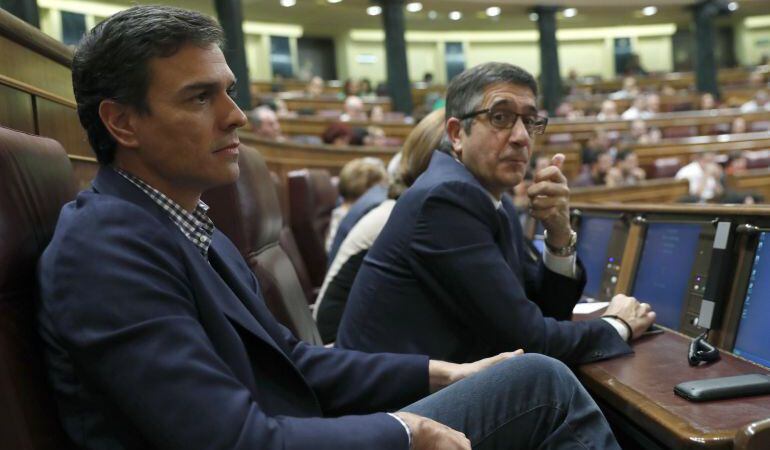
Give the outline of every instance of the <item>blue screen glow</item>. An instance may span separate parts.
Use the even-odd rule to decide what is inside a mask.
[[[605,266],[608,264],[607,253],[613,229],[616,219],[603,217],[582,216],[580,224],[580,231],[577,246],[577,253],[584,265],[587,277],[587,282],[584,291],[585,296],[596,297],[599,293]]]
[[[671,329],[678,329],[693,264],[695,260],[701,225],[697,224],[685,224],[651,223],[648,227],[637,272],[632,295],[640,301],[650,303],[657,316],[656,322]]]
[[[762,232],[760,237],[745,298],[741,317],[736,338],[734,353],[770,368],[770,328],[767,323],[770,316],[770,270],[770,234]]]

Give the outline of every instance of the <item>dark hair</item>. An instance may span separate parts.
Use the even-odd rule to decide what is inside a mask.
[[[490,62],[475,66],[462,72],[453,79],[447,87],[446,102],[446,119],[453,117],[458,118],[476,110],[483,97],[484,91],[488,86],[498,83],[505,83],[524,86],[530,89],[536,98],[538,94],[537,82],[531,74],[522,68],[508,63]],[[464,123],[465,132],[470,133],[472,120],[468,119]]]
[[[223,31],[214,19],[197,12],[166,6],[135,6],[115,14],[99,24],[83,37],[73,57],[72,68],[73,85],[80,121],[87,133],[89,141],[100,164],[110,164],[114,159],[116,143],[100,119],[98,111],[102,100],[110,99],[135,108],[142,113],[151,113],[145,97],[151,80],[147,64],[151,58],[172,56],[183,46],[189,43],[202,47],[213,45],[222,46],[224,42]]]
[[[352,139],[353,132],[350,126],[344,123],[338,122],[334,122],[329,125],[323,133],[321,137],[323,142],[327,144],[332,144],[336,139],[340,138],[344,138],[349,145],[351,137]]]

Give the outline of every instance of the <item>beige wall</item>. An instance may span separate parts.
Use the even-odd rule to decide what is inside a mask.
[[[420,80],[425,72],[432,72],[437,83],[446,83],[444,52],[445,42],[463,42],[467,67],[490,61],[507,61],[520,65],[536,75],[540,72],[540,64],[537,31],[503,32],[406,32],[408,72],[413,81]],[[675,30],[674,24],[644,26],[572,29],[558,30],[560,70],[564,77],[573,68],[580,75],[596,75],[609,78],[614,76],[613,38],[630,37],[634,51],[640,55],[642,66],[649,71],[669,71],[673,69],[671,37]],[[335,34],[337,72],[340,78],[369,78],[375,83],[385,80],[387,64],[384,47],[384,33],[380,30],[352,30]],[[302,26],[288,24],[245,22],[244,27],[247,57],[251,80],[266,80],[272,77],[269,61],[269,35],[289,37],[292,49],[296,50],[297,39],[303,35]],[[38,0],[41,13],[41,30],[55,38],[61,39],[60,11],[78,12],[86,15],[86,22],[90,27],[103,18],[129,6],[94,1],[68,0]],[[770,54],[770,16],[755,16],[746,19],[736,26],[736,50],[739,63],[743,65],[755,65],[764,54]],[[299,70],[298,53],[294,50],[294,70]],[[213,14],[213,7],[204,13]]]
[[[414,81],[420,80],[425,72],[432,72],[439,83],[445,82],[444,46],[446,42],[463,42],[467,67],[490,61],[507,61],[521,66],[536,75],[540,73],[540,56],[537,31],[520,31],[516,32],[406,32],[408,68],[410,78]],[[613,40],[617,37],[629,37],[645,68],[655,71],[670,71],[673,67],[670,36],[676,31],[673,24],[647,26],[560,30],[558,34],[560,67],[562,75],[566,76],[570,69],[575,69],[580,76],[595,75],[610,78],[614,76],[614,65]],[[346,37],[337,37],[337,52],[343,54],[345,69],[339,71],[341,77],[366,77],[376,81],[383,81],[385,76],[384,33],[378,30],[353,30]]]
[[[503,62],[508,62],[519,66],[527,70],[537,76],[540,72],[540,58],[538,46],[532,43],[516,42],[475,42],[470,39],[465,49],[466,59],[466,67],[472,67],[479,64],[492,61]]]
[[[739,64],[744,65],[754,65],[758,63],[764,54],[770,55],[770,16],[757,16],[746,18],[736,29],[736,51]]]

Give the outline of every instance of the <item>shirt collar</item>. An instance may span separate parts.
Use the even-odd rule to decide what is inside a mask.
[[[199,200],[194,211],[190,213],[163,193],[154,188],[139,178],[119,168],[115,168],[115,171],[137,187],[147,195],[159,206],[163,209],[172,221],[186,237],[189,241],[195,245],[204,257],[208,257],[208,250],[211,244],[214,228],[214,224],[208,216],[207,212],[209,208],[205,203]]]

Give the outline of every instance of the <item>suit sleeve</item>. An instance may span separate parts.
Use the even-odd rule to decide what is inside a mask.
[[[507,198],[503,202],[511,220],[514,231],[514,244],[518,249],[519,260],[523,270],[525,291],[528,298],[538,305],[544,315],[559,320],[570,320],[574,306],[580,300],[586,281],[586,273],[579,258],[577,260],[577,272],[578,278],[574,279],[554,272],[545,265],[540,254],[535,261],[530,257],[524,242],[524,235],[520,222],[516,220],[517,214],[516,210]]]
[[[446,183],[435,188],[427,197],[419,213],[411,242],[411,249],[415,255],[414,272],[427,288],[437,293],[436,300],[444,303],[446,310],[498,352],[522,348],[527,352],[542,353],[569,363],[583,363],[631,352],[630,348],[610,325],[601,320],[578,322],[561,321],[545,316],[537,304],[527,298],[525,288],[509,267],[495,240],[496,213],[486,194],[478,188],[464,183]]]
[[[326,415],[357,414],[373,411],[395,411],[428,395],[429,389],[428,356],[386,353],[370,354],[351,350],[323,348],[298,341],[292,352],[292,357],[317,395]],[[347,383],[339,380],[356,380]]]
[[[106,208],[89,210],[90,221],[63,239],[55,258],[43,270],[43,313],[55,319],[54,327],[80,375],[107,398],[113,408],[130,421],[153,447],[169,449],[343,449],[407,449],[407,437],[401,425],[394,419],[383,413],[329,419],[268,416],[218,355],[203,329],[188,286],[186,270],[175,240],[169,238],[168,230],[138,208],[129,212]]]

